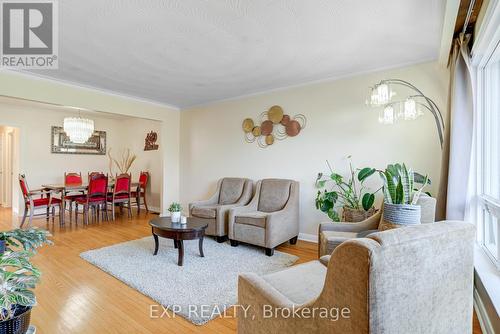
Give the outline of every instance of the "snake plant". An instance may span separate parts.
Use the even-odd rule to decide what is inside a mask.
[[[420,174],[415,172],[404,164],[398,164],[391,164],[383,171],[379,171],[381,177],[384,185],[383,187],[384,199],[385,202],[391,204],[410,204],[415,205],[419,198],[424,187],[431,182],[427,176],[423,176]],[[415,182],[421,184],[420,188],[416,189],[414,187]]]

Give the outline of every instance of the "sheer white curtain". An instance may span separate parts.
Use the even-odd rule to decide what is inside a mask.
[[[460,35],[454,42],[450,63],[450,81],[446,127],[443,151],[441,176],[436,217],[437,220],[462,220],[467,219],[469,203],[472,191],[471,186],[473,179],[470,175],[473,149],[474,109],[474,89],[475,71],[471,64],[468,44],[471,36]]]

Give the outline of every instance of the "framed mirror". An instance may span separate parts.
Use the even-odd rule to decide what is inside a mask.
[[[65,132],[62,127],[56,126],[52,126],[51,141],[51,152],[57,154],[81,154],[106,155],[106,131],[95,131],[91,138],[86,142],[82,144],[72,142]]]

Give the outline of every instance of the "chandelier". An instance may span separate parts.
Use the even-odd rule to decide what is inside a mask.
[[[420,90],[410,83],[399,79],[388,79],[381,81],[373,87],[370,87],[369,97],[366,101],[366,104],[380,109],[378,121],[382,124],[393,124],[400,120],[414,120],[423,115],[425,110],[430,111],[435,120],[441,147],[443,146],[444,121],[441,113],[434,101],[424,95]],[[396,99],[392,98],[397,94],[393,91],[392,86],[399,86],[403,86],[411,90],[411,94],[403,99]]]
[[[73,143],[82,144],[88,141],[94,132],[94,121],[89,119],[82,118],[79,116],[77,117],[68,117],[64,118],[63,125],[64,130],[70,139]]]

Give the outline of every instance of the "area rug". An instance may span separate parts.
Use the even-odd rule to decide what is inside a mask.
[[[204,239],[204,258],[200,257],[198,250],[198,241],[184,241],[185,253],[183,266],[179,267],[177,263],[178,251],[174,248],[172,240],[160,238],[160,245],[158,254],[153,257],[154,242],[152,237],[147,237],[135,240],[81,253],[82,258],[159,303],[164,307],[154,309],[154,316],[160,316],[164,309],[172,310],[174,315],[180,315],[197,325],[201,325],[218,316],[237,302],[237,283],[239,274],[245,272],[252,272],[258,274],[265,274],[281,270],[295,263],[299,258],[289,254],[276,251],[272,257],[265,256],[264,249],[241,244],[237,247],[232,247],[227,243],[218,243],[209,237]]]

